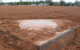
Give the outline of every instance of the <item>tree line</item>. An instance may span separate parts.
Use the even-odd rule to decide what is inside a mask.
[[[3,0],[0,0],[0,5],[43,5],[56,6],[80,6],[80,2],[77,0],[73,3],[71,2],[67,2],[67,3],[63,0],[62,0],[59,2],[52,2],[52,0],[48,0],[44,1],[40,0],[42,1],[33,1],[35,0],[31,1],[25,1],[25,2],[21,0],[19,1],[21,2],[11,2],[5,3],[1,1]]]

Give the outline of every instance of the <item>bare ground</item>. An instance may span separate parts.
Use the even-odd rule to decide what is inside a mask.
[[[80,7],[73,7],[59,6],[0,6],[0,21],[11,20],[24,19],[65,19],[70,20],[77,24],[80,24]],[[76,32],[76,34],[75,38],[70,44],[66,46],[62,49],[60,50],[80,50],[80,27],[79,27]],[[1,48],[5,48],[3,47],[0,45]],[[1,49],[4,50],[6,49]],[[9,50],[8,48],[7,50]]]

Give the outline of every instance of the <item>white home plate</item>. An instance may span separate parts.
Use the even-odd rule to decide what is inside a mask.
[[[52,20],[21,20],[19,23],[20,28],[22,29],[26,29],[29,28],[27,29],[37,30],[41,30],[43,28],[50,28],[54,29],[58,26],[56,22]]]

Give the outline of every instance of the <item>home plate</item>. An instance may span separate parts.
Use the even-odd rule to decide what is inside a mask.
[[[74,38],[75,34],[75,29],[73,28],[77,27],[77,24],[73,23],[72,21],[60,19],[28,19],[24,20],[7,20],[1,23],[0,24],[0,38],[4,40],[0,40],[0,42],[4,43],[2,45],[8,46],[8,48],[13,48],[18,50],[22,49],[23,50],[57,50],[58,48],[58,50],[63,47],[70,43]],[[6,36],[6,40],[5,38]]]

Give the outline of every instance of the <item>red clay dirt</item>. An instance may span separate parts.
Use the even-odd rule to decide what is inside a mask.
[[[64,19],[65,21],[65,19],[73,21],[75,24],[80,24],[80,16],[79,18],[80,14],[80,7],[67,7],[61,6],[63,7],[59,6],[0,6],[0,21],[12,20],[16,20],[19,19],[17,20],[24,19]],[[75,29],[77,30],[76,33],[75,39],[67,46],[66,46],[62,49],[60,50],[80,50],[80,28],[77,28],[79,29]],[[5,49],[8,50],[10,49]]]

